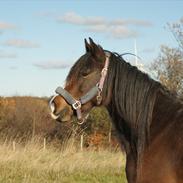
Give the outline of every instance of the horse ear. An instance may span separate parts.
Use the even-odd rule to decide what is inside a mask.
[[[85,46],[86,52],[90,52],[91,48],[89,43],[88,43],[86,39],[84,39],[85,43]]]
[[[105,54],[103,48],[95,43],[91,38],[89,38],[90,44],[90,51],[93,56],[99,60],[104,60],[105,56]]]

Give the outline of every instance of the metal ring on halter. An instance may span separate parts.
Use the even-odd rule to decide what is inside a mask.
[[[80,125],[81,125],[87,120],[83,119],[80,121],[78,119],[77,124]]]
[[[77,123],[80,125],[82,125],[87,119],[89,115],[89,113],[83,118],[82,119],[80,122],[78,119]]]

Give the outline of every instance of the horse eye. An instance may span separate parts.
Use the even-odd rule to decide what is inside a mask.
[[[82,72],[81,71],[81,75],[84,77],[87,77],[90,73],[91,72],[90,69],[87,69]]]

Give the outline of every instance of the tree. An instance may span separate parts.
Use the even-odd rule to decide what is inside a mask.
[[[168,24],[168,29],[171,31],[179,45],[180,49],[182,49],[183,51],[183,16],[181,19],[176,22],[172,23],[168,23],[167,26]]]
[[[160,52],[159,56],[155,59],[154,63],[151,65],[151,69],[155,71],[158,80],[163,84],[170,90],[176,93],[180,96],[183,97],[183,16],[181,19],[177,21],[172,23],[168,23],[168,28],[171,32],[176,40],[178,44],[178,48],[171,48],[167,46],[161,46]]]
[[[166,46],[162,46],[160,52],[159,56],[155,59],[154,63],[151,65],[151,69],[153,69],[156,73],[157,79],[163,84],[170,90],[176,93],[180,96],[183,96],[183,52],[181,49],[177,48],[170,48]]]

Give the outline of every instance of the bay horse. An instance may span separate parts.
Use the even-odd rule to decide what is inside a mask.
[[[70,121],[73,116],[77,116],[81,122],[93,107],[99,105],[104,105],[107,109],[118,134],[119,141],[124,147],[126,154],[126,176],[129,183],[183,183],[183,104],[175,95],[170,92],[159,82],[152,79],[147,75],[125,61],[122,56],[116,53],[105,50],[99,45],[98,46],[90,37],[88,43],[85,38],[85,43],[86,53],[80,57],[71,69],[66,79],[65,88],[58,87],[56,91],[57,95],[52,98],[50,102],[51,114],[57,121],[63,122]]]

